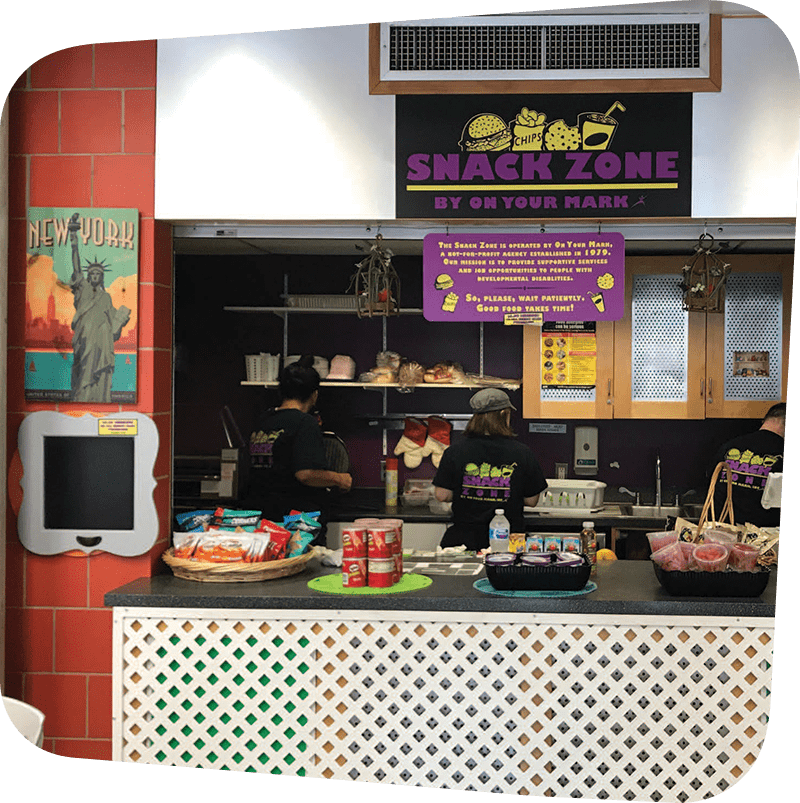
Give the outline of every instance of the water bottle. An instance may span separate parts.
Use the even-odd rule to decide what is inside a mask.
[[[594,527],[594,521],[584,521],[581,536],[582,548],[584,552],[588,557],[591,564],[591,569],[590,576],[596,576],[597,570],[597,536]]]
[[[491,552],[509,552],[509,546],[510,523],[504,514],[504,509],[499,508],[495,510],[495,515],[492,519],[489,525],[489,543]]]

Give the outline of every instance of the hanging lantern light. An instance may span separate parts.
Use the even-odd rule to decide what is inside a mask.
[[[391,262],[392,252],[382,245],[382,234],[377,234],[368,254],[362,261],[356,264],[357,270],[351,279],[351,285],[354,289],[357,301],[357,313],[359,317],[399,315],[399,305],[400,285],[399,278]]]
[[[725,286],[732,267],[717,256],[718,248],[714,249],[714,237],[704,232],[700,237],[694,253],[682,269],[682,279],[679,286],[683,293],[683,309],[687,311],[724,312],[725,300]]]

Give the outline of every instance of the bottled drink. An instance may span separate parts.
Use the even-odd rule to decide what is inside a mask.
[[[491,552],[509,552],[509,546],[510,524],[504,513],[504,509],[499,508],[495,510],[495,515],[492,519],[489,525],[489,540]]]
[[[397,458],[387,458],[385,472],[385,503],[386,507],[393,508],[397,506],[398,502],[398,462]]]
[[[591,566],[590,576],[595,576],[597,571],[596,565],[597,561],[596,555],[597,551],[597,538],[593,521],[584,521],[581,536],[582,551],[588,556]]]

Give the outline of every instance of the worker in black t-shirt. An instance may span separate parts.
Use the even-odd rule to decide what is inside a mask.
[[[278,407],[267,411],[260,416],[251,435],[249,444],[250,458],[249,485],[246,504],[254,509],[260,509],[265,518],[278,523],[293,510],[304,512],[321,512],[320,521],[323,526],[322,537],[315,542],[324,544],[324,533],[328,518],[329,488],[335,488],[345,492],[351,490],[352,475],[329,470],[319,420],[310,413],[318,399],[320,376],[307,359],[302,359],[283,368],[279,382],[281,402]]]
[[[740,524],[750,523],[762,527],[779,527],[780,508],[764,508],[761,503],[764,488],[769,474],[783,472],[783,456],[785,432],[786,403],[777,403],[768,410],[758,430],[735,438],[722,445],[715,454],[715,459],[708,469],[709,476],[719,462],[725,461],[731,467],[733,508],[735,523]],[[727,472],[723,470],[720,474],[715,491],[714,500],[715,511],[719,517],[727,497]]]
[[[465,545],[470,551],[489,547],[489,524],[497,508],[503,508],[511,526],[511,532],[525,532],[523,507],[537,504],[539,495],[548,485],[539,465],[530,449],[514,439],[516,435],[510,425],[510,410],[515,409],[504,391],[494,388],[486,388],[474,394],[470,401],[473,414],[465,429],[465,437],[451,444],[443,453],[433,482],[436,499],[443,502],[452,501],[452,524],[445,532],[441,541],[441,547]]]

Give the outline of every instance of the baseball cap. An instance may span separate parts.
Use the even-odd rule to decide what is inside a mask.
[[[516,410],[505,391],[495,388],[486,388],[479,391],[472,396],[470,400],[470,405],[473,411],[477,413],[483,413],[508,409]]]

